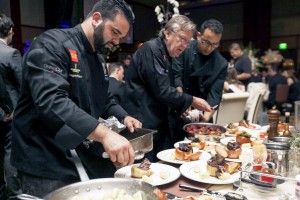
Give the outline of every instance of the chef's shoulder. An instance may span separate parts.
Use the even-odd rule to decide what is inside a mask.
[[[226,68],[227,68],[228,64],[228,62],[221,54],[218,50],[214,50],[216,51],[213,51],[212,55],[212,59],[216,60],[214,61],[218,63],[218,66],[222,66]]]
[[[161,39],[159,38],[155,38],[153,39],[152,39],[144,43],[143,44],[140,48],[140,51],[146,53],[152,52],[154,54],[161,52],[161,51],[163,48],[163,44]]]
[[[72,38],[74,38],[74,31],[71,30],[73,29],[52,29],[43,33],[32,43],[31,48],[35,49],[42,48],[48,48],[57,52],[65,50],[64,49],[64,47],[67,42],[73,40]]]

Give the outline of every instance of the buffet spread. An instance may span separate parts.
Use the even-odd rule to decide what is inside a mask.
[[[300,171],[297,166],[291,165],[293,159],[289,160],[289,147],[288,142],[290,138],[284,137],[278,137],[268,138],[269,126],[262,126],[242,120],[238,122],[233,122],[223,126],[207,123],[192,123],[185,125],[184,129],[187,133],[187,138],[174,144],[174,148],[163,150],[156,155],[161,161],[157,163],[152,163],[146,158],[142,159],[139,163],[119,168],[111,179],[97,179],[73,184],[52,192],[44,198],[49,200],[62,199],[74,200],[78,199],[101,200],[140,200],[153,199],[166,200],[170,199],[191,200],[212,200],[235,199],[296,199],[295,192],[295,175]],[[279,136],[286,126],[277,125]],[[292,132],[294,127],[290,126]]]

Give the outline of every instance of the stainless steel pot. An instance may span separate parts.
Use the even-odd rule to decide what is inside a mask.
[[[83,200],[88,199],[90,200],[95,199],[101,199],[102,196],[113,193],[114,189],[124,189],[126,192],[126,194],[132,195],[139,191],[143,191],[143,200],[154,200],[158,199],[156,195],[153,192],[156,187],[144,182],[130,179],[112,178],[104,178],[102,179],[96,179],[88,181],[76,183],[63,187],[52,192],[45,196],[43,199],[27,195],[19,195],[18,198],[22,200],[73,200],[78,199]]]

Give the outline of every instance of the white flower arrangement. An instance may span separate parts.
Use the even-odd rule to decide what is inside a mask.
[[[179,2],[175,0],[167,0],[167,9],[165,9],[164,5],[160,5],[156,6],[154,12],[155,10],[155,14],[156,12],[158,22],[163,26],[167,23],[170,18],[180,14],[179,9]],[[169,11],[169,4],[173,6],[173,12]]]

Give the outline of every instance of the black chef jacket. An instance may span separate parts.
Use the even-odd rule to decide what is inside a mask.
[[[126,86],[126,90],[128,105],[126,108],[129,114],[140,120],[143,124],[143,128],[158,129],[162,126],[167,126],[168,108],[171,107],[177,109],[179,113],[183,113],[192,103],[192,96],[184,93],[177,92],[172,83],[173,77],[171,67],[172,60],[165,45],[164,41],[160,38],[157,38],[144,43],[134,54],[127,72]]]
[[[184,92],[205,99],[209,105],[214,106],[219,104],[222,98],[222,94],[225,78],[226,80],[228,63],[226,60],[217,50],[213,51],[210,55],[206,56],[203,55],[198,52],[197,44],[198,44],[197,40],[193,40],[188,48],[177,58],[173,58],[173,71],[175,79],[175,87],[181,86]]]
[[[23,60],[23,79],[20,98],[14,113],[11,162],[15,167],[24,172],[37,176],[54,179],[78,179],[76,170],[68,150],[76,147],[95,129],[98,124],[98,117],[104,113],[108,115],[114,115],[120,119],[125,117],[126,113],[113,99],[107,91],[108,87],[108,77],[105,62],[99,54],[94,53],[80,25],[74,28],[61,30],[51,30],[44,33],[35,40],[30,47]]]

